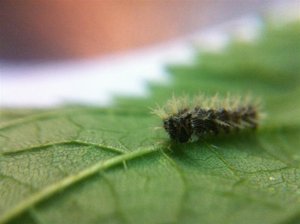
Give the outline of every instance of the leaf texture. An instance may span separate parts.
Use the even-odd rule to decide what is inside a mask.
[[[195,55],[195,63],[191,65],[173,65],[168,67],[173,82],[168,86],[151,85],[152,96],[145,99],[118,99],[116,106],[109,108],[64,107],[46,111],[28,110],[1,110],[0,126],[0,223],[190,223],[284,223],[291,224],[300,222],[300,116],[300,91],[299,87],[300,73],[300,27],[297,23],[284,27],[276,28],[268,27],[259,40],[251,44],[234,41],[223,54],[203,54]],[[171,144],[164,132],[153,130],[162,122],[149,114],[149,107],[154,107],[158,103],[162,103],[172,95],[195,94],[204,91],[207,95],[232,93],[243,95],[249,93],[262,99],[267,117],[256,132],[246,132],[208,138],[195,143],[181,144]]]

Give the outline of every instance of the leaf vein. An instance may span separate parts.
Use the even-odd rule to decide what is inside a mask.
[[[118,199],[117,193],[112,183],[104,174],[100,172],[100,175],[104,180],[107,184],[107,186],[108,186],[112,196],[115,202],[115,210],[116,208],[115,214],[119,217],[121,222],[124,223],[128,223],[128,222],[125,218],[123,213],[122,212],[120,205],[120,203]]]
[[[125,151],[114,147],[101,144],[87,142],[75,140],[71,140],[69,141],[65,141],[50,143],[42,145],[36,145],[26,148],[16,150],[12,151],[4,152],[0,153],[0,156],[4,156],[13,155],[30,151],[36,151],[55,146],[65,145],[76,144],[86,146],[90,146],[95,147],[116,153],[121,154],[127,153]]]
[[[180,179],[182,180],[183,186],[183,191],[179,204],[179,208],[176,215],[176,223],[180,223],[180,218],[181,220],[184,204],[185,198],[186,200],[188,193],[187,185],[188,187],[187,181],[185,177],[184,173],[176,162],[172,159],[164,152],[162,151],[163,156],[167,159],[174,168],[179,175]]]
[[[13,218],[18,215],[24,212],[28,209],[55,194],[60,191],[64,190],[69,187],[89,177],[102,170],[108,169],[121,163],[124,161],[132,160],[133,159],[144,156],[151,153],[159,151],[159,146],[151,146],[149,147],[143,148],[133,151],[129,153],[123,154],[107,160],[105,161],[100,161],[85,169],[77,173],[78,174],[71,175],[37,192],[11,209],[9,210],[0,217],[0,223],[5,223]]]

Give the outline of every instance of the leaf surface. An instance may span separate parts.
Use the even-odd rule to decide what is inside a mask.
[[[168,67],[172,82],[169,86],[151,84],[152,96],[145,99],[118,99],[115,107],[107,108],[66,107],[46,111],[28,110],[1,110],[0,126],[0,223],[216,223],[300,223],[300,151],[299,147],[300,127],[300,81],[300,28],[299,24],[292,24],[286,27],[266,29],[259,40],[251,44],[233,42],[226,51],[220,54],[203,54],[195,55],[195,62],[191,65],[173,65]],[[161,125],[159,119],[150,115],[149,108],[162,103],[173,95],[189,94],[194,95],[200,92],[211,95],[217,92],[222,95],[228,92],[243,95],[249,92],[262,99],[267,116],[256,133],[246,132],[209,138],[195,143],[183,144],[171,144],[163,131],[155,131],[153,127]]]

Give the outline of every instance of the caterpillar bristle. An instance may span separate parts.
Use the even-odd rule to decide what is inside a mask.
[[[156,107],[158,108],[152,111],[163,120],[163,127],[172,140],[179,142],[187,142],[194,138],[195,136],[199,138],[208,134],[218,134],[222,132],[228,133],[234,130],[241,130],[246,128],[257,129],[259,119],[261,119],[261,113],[259,113],[260,105],[261,105],[258,101],[253,99],[249,94],[244,97],[236,96],[232,96],[228,93],[225,98],[220,98],[217,94],[210,98],[206,97],[203,95],[198,95],[191,100],[186,96],[179,98],[173,97],[168,101],[164,107]]]

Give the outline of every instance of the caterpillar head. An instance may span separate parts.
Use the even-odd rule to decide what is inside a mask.
[[[191,115],[190,113],[186,113],[180,114],[180,113],[176,115],[173,115],[163,120],[163,126],[166,131],[169,135],[171,139],[181,143],[187,142],[191,137],[193,133],[190,120]]]

